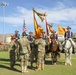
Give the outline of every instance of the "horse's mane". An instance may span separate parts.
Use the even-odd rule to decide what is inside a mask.
[[[64,47],[68,48],[69,46],[72,47],[72,42],[70,40],[66,40],[64,44]]]

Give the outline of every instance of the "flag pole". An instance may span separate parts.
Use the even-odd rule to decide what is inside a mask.
[[[34,8],[32,9],[33,11],[33,23],[35,19],[35,17]],[[34,27],[35,35],[36,35],[35,25],[34,23]]]
[[[47,35],[47,36],[48,48],[49,50],[50,39],[49,30],[47,27],[47,23],[48,25],[47,20],[45,15],[46,28]],[[45,13],[46,13],[46,12],[45,11]],[[47,30],[48,29],[48,32]]]

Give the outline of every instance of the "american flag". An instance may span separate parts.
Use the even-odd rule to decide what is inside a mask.
[[[23,31],[26,32],[27,31],[25,21],[24,19],[23,27]]]

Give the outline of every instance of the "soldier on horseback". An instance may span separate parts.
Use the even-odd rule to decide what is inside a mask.
[[[51,40],[50,49],[52,61],[52,64],[56,64],[57,60],[57,56],[61,57],[60,56],[59,50],[60,52],[59,47],[57,37],[56,31],[53,30],[53,34],[51,36]]]
[[[73,38],[73,32],[71,31],[71,27],[69,25],[67,28],[67,33],[66,31],[64,36],[65,38],[65,44],[67,39],[68,40],[69,39],[72,45],[73,51],[71,52],[75,53],[74,47],[76,46],[74,45],[73,41],[74,43]]]

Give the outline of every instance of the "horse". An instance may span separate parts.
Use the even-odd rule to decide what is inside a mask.
[[[69,39],[65,40],[62,45],[63,45],[63,47],[65,55],[65,65],[69,65],[72,66],[71,59],[72,52],[73,50],[73,46],[75,46],[75,44],[70,37]]]
[[[55,37],[52,37],[51,40],[50,46],[50,50],[51,54],[52,64],[56,64],[57,60],[57,57],[60,57],[59,48],[57,41]]]

